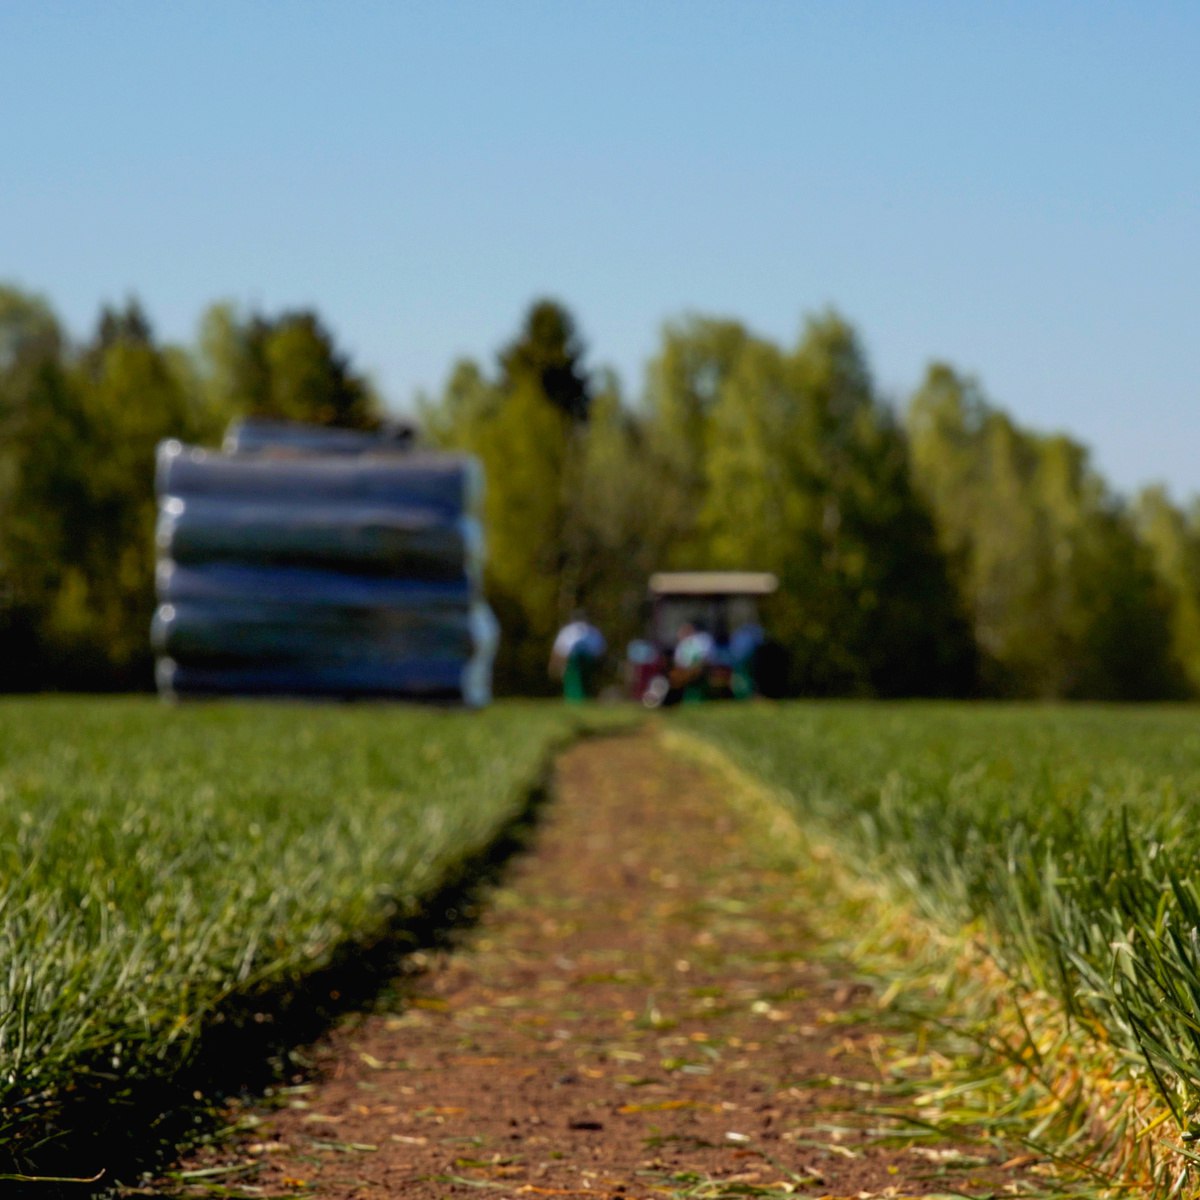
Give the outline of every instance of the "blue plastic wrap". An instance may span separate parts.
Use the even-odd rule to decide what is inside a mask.
[[[166,657],[158,661],[157,676],[160,690],[177,696],[262,695],[343,698],[354,696],[454,700],[463,699],[465,662],[458,657],[424,658],[365,664],[263,664],[240,667],[216,667],[189,665]]]
[[[172,604],[187,600],[275,601],[291,605],[302,603],[364,608],[374,607],[416,611],[467,611],[476,598],[476,591],[466,577],[451,581],[406,580],[298,567],[227,563],[182,566],[165,559],[156,566],[158,600]]]
[[[223,447],[226,453],[314,453],[329,454],[402,453],[409,451],[415,438],[415,427],[404,422],[392,422],[373,432],[317,426],[283,420],[263,418],[248,418],[232,422],[226,433]]]
[[[160,692],[173,697],[228,695],[397,698],[485,704],[491,697],[491,672],[499,635],[494,616],[481,598],[482,537],[477,517],[482,478],[473,458],[402,453],[394,445],[384,454],[364,435],[288,428],[285,449],[224,455],[164,442],[158,453],[157,608],[151,628]]]
[[[158,496],[191,499],[205,496],[227,500],[251,499],[263,502],[292,499],[318,503],[354,502],[436,510],[449,519],[477,512],[483,482],[477,461],[467,456],[417,453],[406,455],[305,455],[282,457],[255,454],[229,455],[184,446],[173,440],[159,445],[156,468],[156,487]]]
[[[448,518],[435,509],[356,503],[331,503],[310,500],[266,501],[210,497],[184,498],[171,496],[161,505],[156,534],[158,553],[180,564],[234,561],[335,568],[400,577],[430,579],[479,578],[483,539],[477,522],[469,517]]]
[[[151,640],[156,652],[190,663],[283,662],[365,662],[435,654],[468,658],[479,645],[478,621],[471,612],[356,608],[299,603],[290,605],[273,602],[222,601],[187,601],[159,606],[152,625]]]

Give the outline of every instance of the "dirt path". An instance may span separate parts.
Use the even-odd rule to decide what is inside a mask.
[[[912,1147],[870,1136],[879,1121],[862,1110],[883,1101],[865,1085],[878,1083],[882,1035],[856,1019],[854,991],[809,962],[811,902],[797,896],[794,882],[766,866],[763,846],[745,832],[713,776],[670,757],[649,735],[583,742],[563,756],[556,791],[532,851],[515,866],[463,950],[431,960],[413,995],[385,1011],[347,1021],[317,1049],[314,1081],[278,1094],[276,1106],[238,1115],[252,1128],[184,1164],[194,1183],[229,1195],[312,1195],[328,1198],[602,1195],[626,1200],[647,1196],[995,1194],[1020,1177],[978,1148]]]

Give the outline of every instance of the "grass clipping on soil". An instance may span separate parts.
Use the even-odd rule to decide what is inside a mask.
[[[556,706],[498,705],[477,714],[388,705],[344,706],[224,702],[167,709],[147,698],[37,697],[0,705],[0,1171],[12,1176],[91,1173],[58,1170],[77,1134],[83,1102],[98,1114],[138,1106],[194,1069],[213,1030],[269,1024],[323,972],[382,945],[406,943],[426,901],[458,880],[523,813],[555,750],[584,731],[581,718]]]
[[[879,1066],[890,1096],[904,1096],[906,1103],[878,1114],[915,1128],[934,1128],[955,1138],[1018,1145],[1040,1161],[1049,1193],[1183,1195],[1197,1160],[1171,1139],[1170,1116],[1143,1069],[1110,1043],[1103,1026],[1067,1016],[1056,999],[1007,974],[989,951],[982,923],[953,928],[926,917],[899,884],[804,829],[774,790],[733,763],[722,751],[691,734],[661,728],[657,734],[667,749],[701,764],[726,782],[730,800],[794,874],[797,888],[817,898],[813,928],[828,958],[846,961],[871,989],[875,1014],[897,1033]]]

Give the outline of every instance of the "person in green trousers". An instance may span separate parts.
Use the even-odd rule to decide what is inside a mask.
[[[596,679],[606,648],[606,642],[599,630],[588,622],[583,612],[576,612],[571,621],[560,630],[554,641],[549,666],[551,677],[561,680],[564,700],[570,703],[579,703],[588,699],[594,694]]]

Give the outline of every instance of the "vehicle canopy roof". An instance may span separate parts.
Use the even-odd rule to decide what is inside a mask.
[[[661,647],[673,646],[678,640],[685,625],[702,626],[718,636],[743,626],[758,623],[757,600],[777,591],[778,581],[773,574],[762,572],[697,571],[693,572],[660,572],[651,577],[648,589],[652,608],[649,621],[650,638]]]
[[[766,572],[718,571],[694,571],[690,572],[661,572],[651,575],[648,591],[654,596],[701,596],[708,597],[731,596],[765,596],[777,591],[778,581],[774,574]]]

